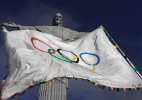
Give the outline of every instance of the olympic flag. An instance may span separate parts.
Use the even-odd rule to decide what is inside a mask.
[[[54,78],[59,77],[67,77],[72,78],[72,77],[81,79],[85,79],[89,80],[99,87],[108,89],[113,90],[136,90],[142,88],[142,80],[137,74],[135,68],[132,68],[111,42],[109,40],[104,31],[102,26],[94,31],[89,33],[85,36],[73,41],[64,41],[57,37],[47,34],[41,33],[37,31],[31,30],[22,30],[7,32],[4,33],[6,50],[8,62],[8,74],[6,79],[3,83],[3,87],[1,93],[1,99],[6,99],[18,93],[21,93],[30,87],[44,82],[48,82]]]

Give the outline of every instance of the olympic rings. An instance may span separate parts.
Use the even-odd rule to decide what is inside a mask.
[[[33,47],[38,50],[42,52],[44,52],[49,54],[53,57],[59,60],[60,60],[71,63],[78,63],[79,62],[79,58],[81,58],[82,61],[86,64],[92,67],[92,70],[96,70],[96,67],[95,66],[99,64],[100,60],[100,57],[96,54],[84,52],[79,54],[79,56],[78,56],[72,52],[70,51],[60,49],[54,50],[51,46],[39,39],[32,37],[31,40]],[[90,56],[95,56],[97,58],[97,62],[94,64],[93,64],[88,61],[84,59],[83,59],[82,55],[85,55],[83,54],[92,55]],[[36,40],[46,45],[52,49],[48,49],[47,51],[45,51],[41,49],[37,48],[37,46],[35,46],[34,41],[35,40]],[[71,59],[70,60],[67,56],[60,52],[61,50],[64,51],[69,52],[75,56]],[[64,58],[66,59],[64,59],[60,58],[56,56],[55,55],[57,51],[58,53],[58,54]]]

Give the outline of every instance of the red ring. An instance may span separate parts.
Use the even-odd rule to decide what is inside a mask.
[[[35,48],[40,51],[51,54],[55,54],[55,51],[52,47],[41,40],[34,37],[32,37],[31,40],[32,44],[34,47]],[[44,51],[36,47],[33,41],[36,40],[43,43],[48,46],[54,51],[52,52],[46,52],[49,50],[45,51]]]

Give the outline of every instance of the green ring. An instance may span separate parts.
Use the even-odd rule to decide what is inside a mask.
[[[67,60],[64,60],[58,57],[51,54],[50,51],[53,49],[48,49],[49,54],[55,58],[59,60],[60,60],[71,63],[74,61],[72,61],[63,54],[61,53]],[[55,51],[57,52],[56,49]]]

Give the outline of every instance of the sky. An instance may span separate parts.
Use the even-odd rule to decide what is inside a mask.
[[[0,23],[7,22],[13,22],[20,25],[29,26],[38,26],[45,25],[50,26],[52,22],[52,19],[55,13],[60,12],[63,16],[63,27],[69,28],[76,31],[83,32],[90,32],[102,25],[112,37],[126,55],[138,70],[142,74],[142,36],[142,1],[140,0],[1,0],[0,5]],[[142,91],[121,92],[117,92],[113,91],[103,90],[95,86],[89,82],[80,80],[70,79],[69,82],[69,88],[67,91],[67,100],[141,100],[142,96]],[[4,46],[3,35],[0,31],[0,79],[1,81],[6,71],[5,64],[6,66],[6,62]],[[38,92],[38,86],[28,90],[25,94],[18,98],[7,99],[9,100],[37,100]]]

